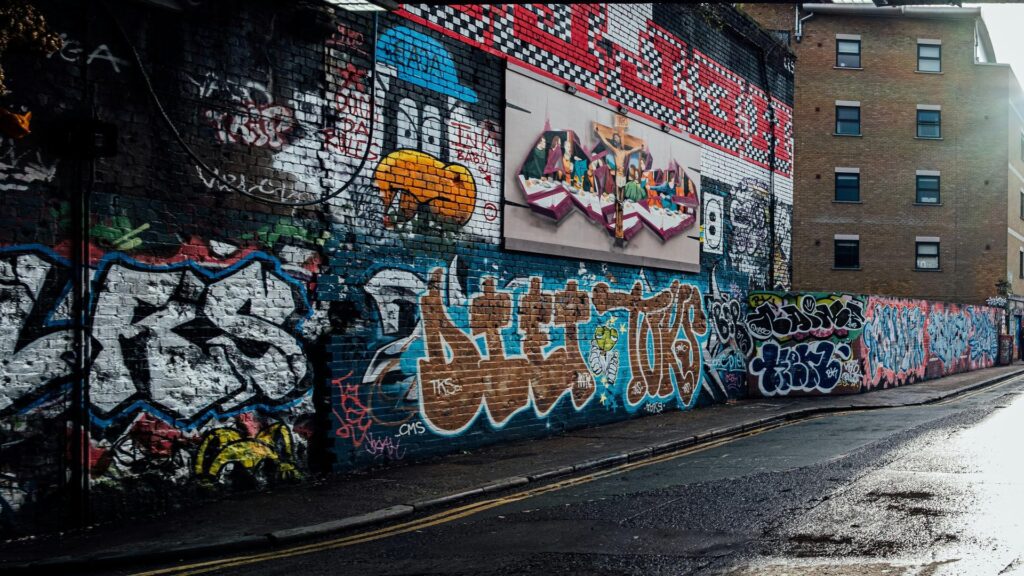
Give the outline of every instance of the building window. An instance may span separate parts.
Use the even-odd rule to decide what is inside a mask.
[[[1019,252],[1019,278],[1024,279],[1024,250]]]
[[[860,118],[860,106],[855,106],[836,105],[836,134],[843,135],[861,135]]]
[[[941,138],[941,129],[940,110],[926,109],[917,109],[917,137],[922,138]]]
[[[1024,162],[1024,132],[1021,132],[1020,137],[1020,157],[1022,162]]]
[[[1020,219],[1024,220],[1024,189],[1021,189],[1019,193],[1019,215]]]
[[[940,204],[940,176],[937,174],[923,174],[919,172],[916,177],[916,197],[915,202],[919,204]]]
[[[834,267],[838,269],[854,269],[859,268],[859,239],[840,239],[838,238],[834,240],[835,246]]]
[[[860,177],[859,173],[847,172],[840,172],[838,168],[835,177],[835,196],[834,198],[836,202],[860,202]]]
[[[859,39],[847,39],[837,38],[836,49],[836,66],[843,68],[861,68],[861,43]]]
[[[939,270],[939,242],[935,241],[916,241],[916,268],[920,270]]]
[[[925,72],[941,72],[941,45],[928,43],[919,43],[917,47],[918,55],[918,71]]]

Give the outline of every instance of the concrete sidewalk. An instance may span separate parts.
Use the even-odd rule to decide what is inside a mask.
[[[961,394],[1024,373],[1024,363],[987,369],[898,388],[852,396],[747,400],[685,412],[669,412],[543,439],[503,444],[411,465],[337,477],[268,492],[241,494],[153,519],[124,521],[64,535],[18,540],[0,544],[0,571],[82,566],[94,568],[144,561],[195,559],[198,555],[272,546],[376,524],[430,510],[435,511],[454,502],[517,486],[607,467],[762,426],[817,414],[852,409],[873,409],[922,404]]]

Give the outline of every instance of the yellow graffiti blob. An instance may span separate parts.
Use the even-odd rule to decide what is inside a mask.
[[[215,429],[206,435],[199,449],[194,468],[196,475],[204,480],[217,480],[228,465],[241,468],[251,473],[261,464],[274,464],[277,480],[291,480],[299,478],[300,474],[294,464],[294,454],[292,434],[284,424],[276,423],[259,432],[255,438],[245,438],[237,430],[230,428]]]
[[[397,222],[391,221],[390,216],[385,217],[385,226],[392,229],[396,223],[410,220],[425,210],[431,217],[443,223],[462,226],[468,222],[474,212],[476,201],[476,190],[474,178],[466,167],[458,164],[446,164],[430,154],[414,150],[401,149],[390,153],[379,164],[374,174],[375,183],[381,194],[386,213],[391,215],[393,204],[397,201]]]

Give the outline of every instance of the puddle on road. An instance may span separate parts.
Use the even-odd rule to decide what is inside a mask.
[[[860,563],[817,562],[799,563],[794,562],[761,564],[726,573],[726,576],[937,576],[940,569],[953,562],[948,560],[917,564],[880,563],[876,562]]]
[[[1024,396],[1004,397],[993,400],[993,404],[1005,406],[977,424],[919,444],[903,458],[867,474],[826,505],[793,521],[775,556],[765,557],[723,573],[727,576],[991,576],[1024,575],[1024,457]],[[880,546],[890,539],[899,546]]]

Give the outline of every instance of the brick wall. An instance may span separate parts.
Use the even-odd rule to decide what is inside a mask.
[[[755,351],[748,366],[748,382],[751,395],[764,397],[851,394],[904,385],[995,365],[999,347],[998,336],[1004,321],[1004,311],[1000,308],[842,293],[756,291],[749,294],[746,327],[754,344]]]
[[[1010,123],[1018,121],[1007,108],[1011,86],[1016,85],[1006,64],[975,64],[975,16],[937,18],[894,15],[889,17],[816,13],[805,22],[802,41],[793,45],[798,61],[794,122],[800,159],[794,177],[794,286],[802,290],[839,290],[981,304],[996,293],[995,283],[1004,277],[1007,251],[1002,229],[1007,209],[1007,131]],[[834,235],[860,235],[860,270],[834,270]],[[792,30],[794,11],[793,5],[747,5],[744,9],[768,27]],[[861,136],[834,136],[836,101],[860,101]],[[915,139],[916,105],[941,106],[942,140]],[[860,203],[835,203],[835,168],[860,168]],[[858,35],[861,40],[861,69],[836,69],[836,34]],[[939,205],[915,205],[916,170],[939,171],[941,182]],[[915,260],[916,237],[939,237],[941,271],[917,271]],[[917,39],[941,40],[941,75],[917,72]]]
[[[792,62],[748,19],[727,7],[699,10],[663,5],[494,6],[468,8],[411,6],[378,19],[269,2],[200,2],[176,13],[131,3],[116,11],[128,41],[98,4],[37,0],[51,27],[65,37],[63,50],[49,57],[12,53],[4,58],[12,91],[2,103],[16,112],[33,111],[31,135],[4,141],[0,173],[1,315],[0,505],[6,530],[32,530],[66,525],[66,470],[82,465],[88,476],[95,520],[183,505],[223,490],[295,481],[323,471],[341,472],[705,404],[745,395],[744,372],[752,342],[740,331],[748,290],[789,287],[792,142]],[[693,242],[699,260],[692,273],[644,265],[644,253],[616,263],[557,254],[515,252],[504,244],[510,178],[526,159],[505,155],[507,67],[551,88],[573,87],[581,109],[612,118],[621,105],[635,134],[655,143],[636,167],[649,194],[626,207],[649,218],[631,241],[659,250],[673,242]],[[74,267],[73,201],[89,194],[85,373],[74,371],[70,290]],[[91,117],[116,130],[117,154],[93,160],[66,143],[69,126]],[[87,375],[87,423],[75,425],[71,389]],[[666,164],[661,143],[687,150],[696,163]],[[80,430],[89,447],[83,462],[68,450]],[[592,250],[624,251],[610,231]],[[185,151],[161,116],[157,100],[189,149]],[[650,215],[685,223],[668,231]],[[140,52],[153,95],[131,53]],[[561,224],[527,213],[556,234]],[[597,149],[590,133],[579,135],[589,154]],[[566,111],[548,110],[554,132]]]

